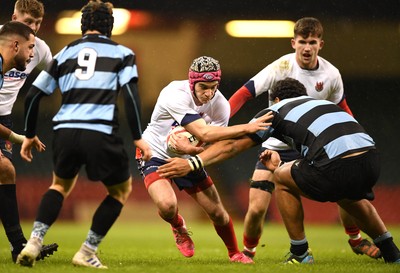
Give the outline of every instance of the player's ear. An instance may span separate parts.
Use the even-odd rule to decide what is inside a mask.
[[[295,44],[296,42],[294,38],[292,38],[291,41],[291,45],[294,50],[295,48]]]
[[[15,52],[18,52],[19,48],[19,42],[18,41],[14,41],[13,44]]]
[[[320,51],[323,47],[324,45],[324,40],[321,40],[320,43],[320,49],[319,47]]]

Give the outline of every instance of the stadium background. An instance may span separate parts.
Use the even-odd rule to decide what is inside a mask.
[[[293,51],[288,38],[263,39],[247,38],[232,38],[225,33],[224,24],[231,19],[287,19],[295,21],[300,17],[313,16],[321,19],[325,30],[325,46],[319,54],[333,63],[341,72],[349,105],[355,116],[374,138],[382,155],[382,172],[376,190],[376,199],[374,203],[386,223],[400,223],[399,202],[400,190],[399,146],[400,120],[399,110],[400,100],[400,0],[372,1],[322,1],[312,0],[295,1],[247,0],[215,1],[167,1],[144,0],[140,1],[112,1],[115,7],[144,11],[151,19],[148,25],[130,28],[125,34],[112,38],[129,47],[136,53],[140,79],[139,85],[142,100],[144,128],[149,119],[159,91],[173,79],[186,79],[188,66],[193,58],[202,55],[210,55],[221,61],[223,76],[220,89],[227,98],[246,81],[265,66],[282,55]],[[30,219],[34,216],[40,197],[51,182],[51,141],[52,137],[51,120],[59,105],[59,95],[42,99],[39,126],[39,137],[47,144],[47,151],[42,154],[36,154],[33,163],[29,164],[22,161],[19,156],[19,147],[14,146],[14,161],[17,172],[17,185],[21,218]],[[236,217],[242,218],[247,208],[248,180],[252,173],[258,148],[254,148],[230,160],[208,168],[228,210]],[[104,191],[98,183],[94,188],[86,179],[83,172],[75,190],[65,203],[62,213],[62,218],[74,220],[86,219],[99,200],[103,199]],[[54,54],[71,41],[79,37],[75,35],[60,35],[55,32],[54,25],[61,11],[81,8],[86,1],[56,1],[46,0],[45,4],[46,14],[38,36],[46,41]],[[135,162],[132,156],[132,170],[135,179],[134,188],[128,207],[123,213],[130,220],[132,212],[148,218],[157,218],[156,208],[150,201],[138,175]],[[333,223],[338,221],[334,204],[321,204],[305,201],[306,221]],[[231,124],[244,123],[267,104],[267,97],[261,97],[246,104],[232,120]],[[15,132],[23,133],[23,98],[26,93],[26,87],[20,94],[13,111]],[[186,217],[201,218],[205,216],[190,199],[179,192],[181,207]],[[0,18],[3,23],[11,17],[14,0],[1,0]],[[134,154],[125,121],[121,114],[121,131],[126,141],[126,148]],[[281,221],[273,201],[268,216],[268,220]],[[33,72],[25,87],[29,86],[35,75]]]

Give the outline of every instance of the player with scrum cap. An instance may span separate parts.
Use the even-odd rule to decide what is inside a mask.
[[[153,157],[148,161],[143,161],[140,167],[142,171],[144,182],[150,196],[156,205],[161,218],[170,224],[177,247],[185,257],[192,257],[194,253],[194,244],[188,233],[184,219],[179,212],[177,198],[171,183],[176,184],[179,189],[183,190],[193,198],[207,214],[212,222],[217,233],[223,241],[228,251],[230,262],[252,263],[251,259],[245,256],[238,248],[232,220],[222,203],[211,178],[203,168],[184,177],[173,179],[168,179],[158,176],[157,169],[164,164],[172,157],[178,157],[186,158],[201,152],[203,148],[190,145],[188,138],[173,134],[175,141],[173,148],[179,151],[178,155],[167,148],[167,138],[171,129],[179,125],[184,127],[188,132],[204,143],[209,143],[235,136],[236,137],[259,130],[265,130],[269,123],[264,122],[269,116],[263,116],[252,124],[227,127],[230,113],[230,105],[218,88],[221,78],[221,71],[219,62],[212,57],[202,56],[193,61],[189,70],[189,79],[173,81],[161,91],[151,117],[150,123],[143,133],[143,137],[150,145]],[[202,166],[201,160],[194,155],[193,166]]]

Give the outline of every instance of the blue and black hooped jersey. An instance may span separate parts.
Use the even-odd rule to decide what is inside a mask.
[[[375,144],[372,138],[368,135],[364,129],[353,117],[331,102],[324,100],[317,100],[307,96],[302,96],[295,98],[285,99],[258,113],[255,117],[256,118],[261,116],[269,111],[273,111],[274,116],[271,128],[265,131],[260,131],[255,134],[249,136],[257,143],[261,143],[271,136],[281,139],[300,152],[308,161],[317,166],[321,166],[349,154],[375,148]]]
[[[118,113],[117,104],[117,99],[120,88],[130,82],[137,81],[138,76],[134,53],[128,48],[118,44],[103,35],[86,35],[63,48],[54,58],[48,69],[40,74],[33,85],[49,96],[58,87],[62,94],[62,104],[60,109],[53,119],[54,130],[62,128],[76,128],[94,130],[109,134],[118,126],[117,117]]]

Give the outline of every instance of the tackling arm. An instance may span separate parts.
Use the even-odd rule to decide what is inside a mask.
[[[245,135],[239,138],[223,140],[217,142],[209,146],[201,153],[187,159],[177,158],[178,157],[167,159],[168,163],[159,167],[157,171],[160,176],[169,178],[180,177],[185,175],[192,171],[198,170],[206,166],[228,159],[245,150],[258,144],[260,144],[270,137],[274,132],[273,127],[269,126],[263,130],[259,130],[252,134]],[[272,120],[274,116],[273,112],[267,108],[258,113],[249,124],[250,124],[259,117],[267,117],[267,120]]]
[[[241,152],[250,148],[258,144],[258,143],[253,140],[247,136],[243,136],[243,137],[235,139],[231,139],[217,142],[209,147],[203,152],[199,154],[204,166],[206,166],[220,162],[233,157]]]
[[[184,125],[185,129],[195,136],[198,139],[205,143],[212,143],[220,140],[237,138],[243,136],[247,134],[257,133],[259,131],[264,131],[268,129],[271,124],[270,119],[271,121],[274,115],[270,111],[258,117],[251,122],[246,124],[241,124],[225,127],[207,125],[203,119],[198,119],[188,124]]]
[[[201,168],[230,158],[245,150],[258,144],[249,137],[245,136],[241,138],[225,140],[217,142],[210,146],[203,152],[195,156],[188,159],[178,158],[178,157],[167,159],[168,163],[159,167],[157,171],[161,177],[169,177],[167,178],[181,177],[186,175],[190,172]]]

